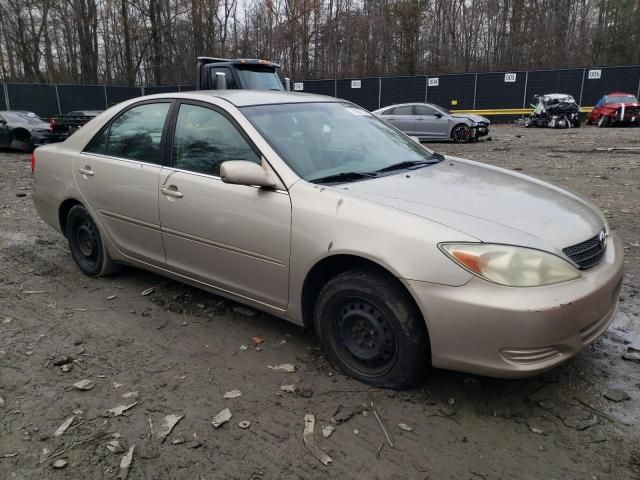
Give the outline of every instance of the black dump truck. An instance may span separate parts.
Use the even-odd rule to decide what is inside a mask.
[[[267,60],[249,59],[229,59],[209,57],[197,57],[195,84],[195,90],[233,89],[272,90],[277,91],[290,90],[290,80],[286,77],[283,84],[277,74],[280,65]],[[63,134],[65,138],[72,134],[83,125],[96,116],[99,112],[76,112],[55,118],[50,121],[52,131]]]
[[[290,90],[290,80],[285,77],[284,86],[277,74],[280,65],[266,60],[246,59],[228,59],[208,57],[197,57],[195,90],[229,89],[276,90],[274,91]]]

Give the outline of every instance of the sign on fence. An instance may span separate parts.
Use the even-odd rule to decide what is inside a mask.
[[[601,79],[601,69],[593,69],[588,71],[588,79]]]
[[[439,78],[437,77],[429,77],[428,80],[428,86],[431,87],[435,87],[439,86]]]
[[[504,82],[509,83],[515,83],[517,74],[515,73],[505,73],[504,80]]]
[[[294,91],[302,91],[304,90],[304,86],[303,82],[294,82]]]
[[[357,89],[361,88],[361,80],[352,80],[351,83],[351,88],[353,89]]]

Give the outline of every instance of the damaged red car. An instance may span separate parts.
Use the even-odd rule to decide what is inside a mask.
[[[614,92],[602,97],[597,103],[587,117],[587,124],[596,125],[601,128],[611,126],[633,125],[637,126],[640,125],[640,104],[636,96],[630,93]]]

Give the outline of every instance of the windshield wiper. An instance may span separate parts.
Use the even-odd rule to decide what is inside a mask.
[[[343,172],[314,179],[309,181],[312,183],[322,183],[333,182],[348,181],[357,180],[365,178],[371,178],[376,177],[376,173],[364,172],[358,172],[352,171],[350,172]]]
[[[413,167],[417,167],[436,164],[444,160],[444,156],[438,153],[434,153],[429,160],[416,160],[399,162],[377,170],[376,169],[375,173],[380,173],[409,168]]]

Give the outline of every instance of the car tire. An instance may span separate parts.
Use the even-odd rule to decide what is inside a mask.
[[[108,276],[118,271],[123,267],[113,261],[104,245],[99,229],[85,207],[81,205],[75,205],[70,210],[67,216],[66,223],[66,235],[72,256],[80,270],[85,274],[91,277],[97,277]]]
[[[390,275],[370,269],[353,269],[338,275],[329,281],[320,292],[314,311],[314,325],[316,333],[330,362],[346,375],[373,386],[402,389],[414,386],[422,380],[430,365],[430,351],[428,334],[423,317],[407,291]]]
[[[22,129],[18,129],[12,133],[12,138],[10,144],[12,148],[28,153],[30,153],[34,150],[34,146],[32,136],[30,133]]]
[[[609,123],[609,119],[607,116],[603,115],[598,119],[597,124],[598,128],[605,128],[607,127]]]
[[[581,126],[581,124],[580,120],[576,120],[573,124],[574,129],[575,128],[580,128]]]
[[[471,141],[474,137],[472,129],[468,126],[464,124],[457,124],[452,130],[451,137],[454,142],[459,143],[467,143]]]

